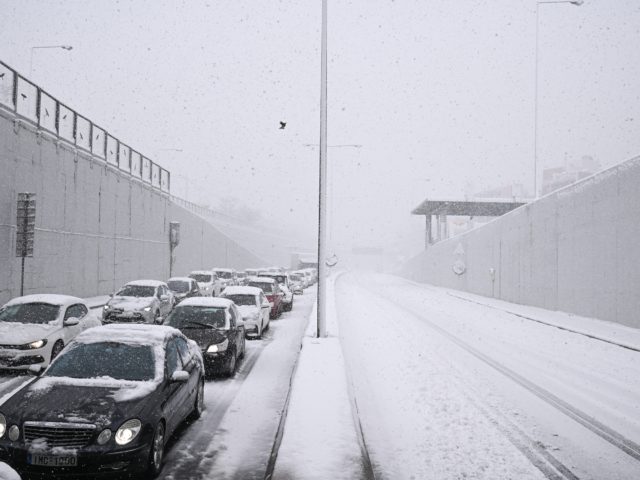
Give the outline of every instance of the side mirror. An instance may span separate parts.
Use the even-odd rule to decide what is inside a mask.
[[[294,289],[294,294],[297,295],[301,295],[303,294],[303,290],[301,289]]]
[[[238,327],[242,327],[244,330],[245,326],[245,322],[242,320],[237,320],[237,322],[236,322]]]
[[[167,301],[169,298],[169,296],[167,295],[160,295],[159,299],[162,301]]]
[[[33,375],[38,376],[43,372],[43,369],[41,365],[32,365],[28,367],[28,373]]]
[[[189,373],[183,370],[177,370],[172,374],[171,379],[171,383],[175,382],[184,383],[188,381],[189,379]]]
[[[266,302],[262,303],[262,308],[271,308],[271,303],[269,302]]]
[[[74,326],[79,324],[80,323],[78,318],[74,317],[70,317],[65,320],[63,325],[66,326]]]

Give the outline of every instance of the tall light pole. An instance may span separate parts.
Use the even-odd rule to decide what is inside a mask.
[[[585,0],[536,0],[536,17],[535,40],[535,48],[534,99],[534,173],[533,177],[534,191],[534,198],[538,199],[538,116],[539,74],[538,75],[539,43],[539,13],[541,4],[556,4],[565,3],[579,6],[583,4]]]
[[[322,0],[321,54],[321,78],[320,85],[321,89],[320,100],[320,130],[319,183],[318,260],[318,284],[317,307],[317,321],[316,336],[320,338],[326,336],[326,263],[326,206],[327,152],[327,0]]]
[[[35,46],[31,47],[30,57],[30,61],[29,76],[31,77],[32,73],[33,61],[34,50],[39,49],[61,49],[69,51],[73,49],[73,46],[67,45],[48,45],[44,46]]]

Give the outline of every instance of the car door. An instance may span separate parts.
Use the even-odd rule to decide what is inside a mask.
[[[183,369],[189,373],[189,380],[186,387],[187,391],[183,405],[182,418],[185,418],[190,413],[195,401],[197,394],[198,383],[200,379],[200,372],[198,364],[191,351],[186,340],[181,337],[175,337],[175,342],[182,361]]]
[[[162,285],[157,288],[160,293],[160,298],[161,308],[160,306],[161,315],[165,318],[170,313],[172,306],[172,297],[167,287]]]
[[[83,330],[83,320],[88,312],[85,312],[86,308],[81,304],[75,304],[68,307],[63,318],[62,331],[62,339],[65,345]],[[76,318],[79,322],[75,325],[65,325],[65,322],[71,318]]]
[[[230,318],[229,342],[234,344],[236,355],[236,362],[238,357],[242,354],[242,346],[241,342],[240,337],[244,337],[244,328],[242,328],[242,335],[240,335],[240,327],[238,324],[238,318],[241,318],[238,313],[235,305],[231,305],[229,310]]]
[[[188,382],[171,382],[171,378],[174,372],[185,369],[184,367],[178,347],[174,336],[167,341],[165,348],[165,373],[166,377],[165,398],[163,410],[167,423],[168,434],[170,435],[180,423],[184,417],[184,405],[188,396]]]
[[[270,318],[271,305],[266,297],[263,292],[260,292],[259,297],[260,306],[262,319],[263,328],[269,324]]]

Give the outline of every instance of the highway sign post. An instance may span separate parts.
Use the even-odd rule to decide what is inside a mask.
[[[36,207],[35,194],[31,193],[19,193],[17,203],[16,240],[16,256],[21,258],[21,279],[20,296],[24,296],[24,283],[25,261],[25,257],[33,257]]]

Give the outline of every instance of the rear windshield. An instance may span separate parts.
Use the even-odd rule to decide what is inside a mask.
[[[212,276],[209,274],[192,274],[188,276],[200,283],[207,283],[213,281],[211,280]]]
[[[245,294],[233,294],[231,295],[224,295],[224,297],[232,301],[239,306],[256,306],[257,304],[255,295]]]
[[[152,347],[148,345],[133,345],[114,342],[100,342],[85,344],[81,343],[73,345],[62,353],[50,366],[44,375],[51,377],[92,378],[108,377],[120,380],[137,381],[153,380],[155,373],[155,361]]]
[[[266,293],[268,293],[272,292],[273,286],[274,285],[270,283],[256,282],[249,282],[249,286],[260,288]]]
[[[169,281],[167,285],[171,291],[178,293],[185,293],[189,292],[190,286],[189,282],[175,280],[177,281]]]

